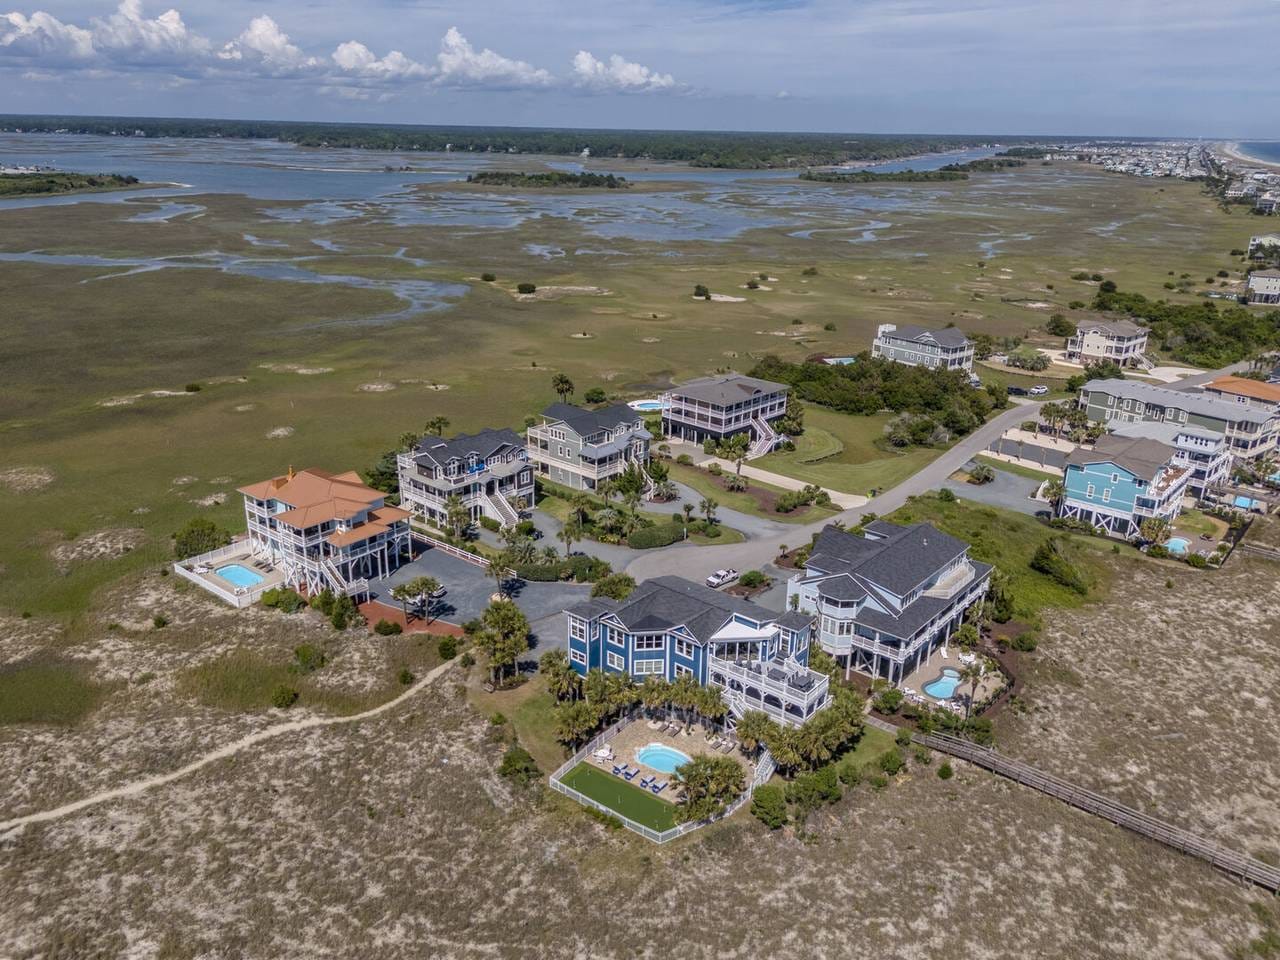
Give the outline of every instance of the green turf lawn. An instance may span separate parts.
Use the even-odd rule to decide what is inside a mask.
[[[602,769],[583,762],[569,771],[561,780],[565,785],[604,805],[625,817],[657,831],[669,829],[676,825],[674,805]],[[673,789],[670,785],[664,793],[668,793]],[[673,778],[665,777],[669,782]]]
[[[885,427],[894,415],[854,416],[811,405],[805,405],[805,432],[795,439],[796,450],[776,452],[754,462],[757,467],[835,490],[866,495],[873,487],[882,490],[895,485],[920,470],[943,452],[941,448],[912,447],[900,453],[882,445]]]
[[[895,746],[895,738],[889,733],[878,728],[866,725],[853,750],[841,756],[837,762],[837,766],[842,769],[859,770],[873,763],[884,753]]]
[[[672,462],[668,464],[672,480],[686,485],[702,496],[715,498],[721,506],[746,514],[787,523],[810,523],[841,512],[836,508],[813,505],[785,513],[763,509],[754,491],[766,491],[778,496],[787,492],[782,488],[750,478],[748,491],[730,491],[724,488],[720,480],[695,467]]]
[[[1015,464],[979,454],[974,459],[978,462],[984,463],[995,469],[1036,481],[1053,480],[1062,480],[1062,477],[1050,473],[1029,468],[1019,464]]]
[[[1198,510],[1192,509],[1182,510],[1174,525],[1178,530],[1200,535],[1207,534],[1221,538],[1229,528],[1226,523],[1214,517],[1209,516]]]

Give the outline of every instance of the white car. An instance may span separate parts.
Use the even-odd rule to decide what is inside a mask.
[[[708,587],[719,588],[736,581],[739,576],[738,570],[730,569],[719,569],[705,579],[705,583]]]
[[[1042,384],[1036,385],[1029,389],[1029,395],[1034,396],[1041,396],[1045,395],[1049,392],[1049,388],[1045,385]]]

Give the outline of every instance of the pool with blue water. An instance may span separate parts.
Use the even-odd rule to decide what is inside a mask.
[[[689,762],[692,758],[683,752],[667,745],[659,743],[651,743],[636,751],[636,759],[641,763],[653,769],[666,774],[673,774],[678,767]]]
[[[255,586],[263,581],[263,576],[239,564],[232,563],[219,567],[214,571],[220,576],[237,587],[247,588]]]
[[[930,697],[941,700],[946,700],[952,697],[960,683],[960,673],[952,668],[944,668],[941,676],[923,686],[923,692]]]
[[[1180,556],[1186,553],[1190,545],[1190,539],[1183,537],[1172,537],[1167,541],[1165,545],[1169,552]]]

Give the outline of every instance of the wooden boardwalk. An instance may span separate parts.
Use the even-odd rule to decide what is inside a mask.
[[[1045,773],[1025,763],[1002,755],[994,749],[943,734],[924,735],[916,734],[913,741],[931,749],[969,762],[1097,816],[1184,853],[1204,860],[1220,870],[1275,892],[1280,892],[1280,868],[1221,845],[1057,777]],[[871,725],[896,733],[897,727],[873,717],[866,717]]]

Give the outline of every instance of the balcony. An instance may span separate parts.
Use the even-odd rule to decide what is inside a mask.
[[[972,581],[976,572],[970,563],[966,562],[959,565],[946,573],[931,587],[923,592],[924,596],[940,599],[951,599],[964,590]]]
[[[736,661],[723,659],[712,654],[708,659],[708,676],[710,685],[724,689],[727,701],[739,716],[747,710],[760,710],[779,722],[795,725],[802,723],[825,705],[829,697],[829,680],[827,676],[802,666],[793,660],[753,661]]]

